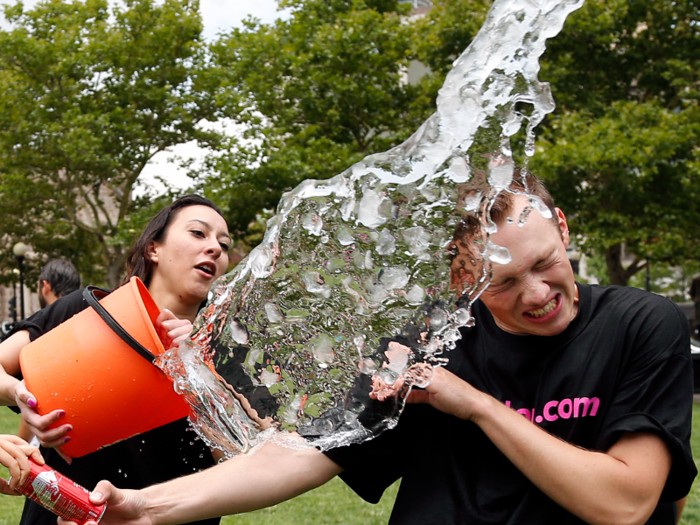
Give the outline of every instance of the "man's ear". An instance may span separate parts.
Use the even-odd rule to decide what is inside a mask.
[[[558,225],[563,242],[566,248],[568,248],[570,241],[570,234],[568,225],[567,220],[565,215],[559,207],[555,208],[556,218],[558,222]]]
[[[50,284],[47,280],[42,280],[41,283],[41,287],[42,293],[45,298],[48,294],[53,292],[52,288]]]

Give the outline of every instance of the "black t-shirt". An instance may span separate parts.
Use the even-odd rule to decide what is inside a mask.
[[[488,393],[548,431],[566,441],[591,450],[607,451],[624,432],[652,432],[665,439],[674,461],[660,501],[672,502],[686,495],[697,472],[689,446],[693,395],[688,326],[680,310],[666,299],[636,289],[580,285],[579,314],[564,332],[554,337],[512,335],[499,329],[485,306],[479,302],[474,305],[475,327],[462,330],[463,339],[449,354],[448,369],[482,391]],[[345,470],[341,476],[364,500],[377,502],[387,486],[402,477],[390,524],[578,524],[582,522],[543,494],[496,448],[476,424],[445,414],[427,405],[408,405],[395,428],[364,444],[329,450],[325,453]]]
[[[213,465],[214,461],[210,450],[199,438],[185,418],[130,438],[82,457],[74,459],[69,466],[54,449],[41,448],[42,455],[50,466],[86,488],[91,489],[102,479],[108,480],[120,488],[139,489],[204,469]],[[17,324],[13,331],[28,330],[32,341],[89,306],[78,289],[36,313],[26,320]],[[20,525],[56,525],[56,515],[30,500],[26,500]],[[219,523],[219,518],[195,522],[200,525],[215,525]]]

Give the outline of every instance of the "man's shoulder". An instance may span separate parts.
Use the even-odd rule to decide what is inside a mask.
[[[32,340],[56,327],[88,307],[87,303],[83,297],[83,289],[79,289],[65,296],[61,297],[23,322],[26,326],[20,329],[29,329]]]
[[[75,314],[87,308],[88,304],[83,295],[84,289],[78,289],[58,299],[46,308],[44,310],[51,313],[54,317],[67,319],[71,317]]]
[[[634,287],[610,285],[611,286],[593,285],[578,285],[590,288],[591,301],[594,306],[599,306],[615,308],[621,308],[627,311],[637,311],[647,309],[661,310],[669,312],[680,312],[679,307],[669,299],[663,296]]]
[[[649,334],[653,333],[662,338],[680,337],[685,342],[685,333],[688,329],[686,318],[679,306],[668,298],[633,287],[611,286],[602,286],[592,285],[591,290],[591,302],[592,318],[600,320],[608,324],[612,323],[619,328],[623,328],[636,332]]]

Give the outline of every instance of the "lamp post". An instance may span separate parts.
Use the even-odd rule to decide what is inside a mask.
[[[24,301],[24,279],[23,266],[25,255],[29,247],[24,243],[20,241],[16,243],[13,247],[13,252],[18,262],[19,271],[20,279],[20,320],[23,320],[25,316]]]
[[[649,258],[647,259],[646,270],[646,274],[645,283],[646,291],[649,292],[651,291],[651,259]]]

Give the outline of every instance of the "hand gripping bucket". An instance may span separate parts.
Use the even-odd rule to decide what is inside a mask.
[[[23,348],[20,354],[20,364],[27,388],[37,398],[37,412],[43,415],[57,409],[64,409],[67,414],[52,426],[68,423],[74,427],[68,434],[72,440],[60,449],[71,457],[80,457],[116,442],[166,424],[189,415],[189,407],[184,399],[174,391],[172,381],[152,363],[156,356],[165,351],[154,327],[159,310],[142,282],[134,276],[130,281],[110,294],[94,287],[85,288],[84,296],[90,306]]]

